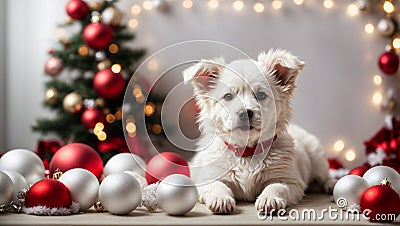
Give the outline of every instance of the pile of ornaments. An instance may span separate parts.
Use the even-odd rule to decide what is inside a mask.
[[[389,222],[395,220],[400,213],[400,174],[390,167],[384,166],[376,166],[370,169],[365,166],[361,166],[350,171],[349,174],[341,178],[334,187],[333,194],[334,199],[338,207],[345,209],[351,213],[361,213],[371,221]]]
[[[38,215],[67,215],[85,211],[94,206],[97,211],[101,212],[105,210],[113,214],[122,215],[128,214],[141,205],[145,206],[149,211],[154,211],[160,208],[170,215],[183,215],[191,211],[197,202],[198,196],[197,188],[190,178],[190,172],[187,162],[178,154],[171,152],[160,153],[152,158],[147,165],[138,155],[127,153],[121,153],[112,157],[104,167],[100,156],[94,149],[87,145],[79,143],[72,143],[64,146],[54,155],[49,165],[47,174],[42,161],[34,152],[23,149],[10,150],[0,158],[0,212],[21,212]]]

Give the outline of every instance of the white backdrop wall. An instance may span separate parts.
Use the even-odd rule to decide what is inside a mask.
[[[369,35],[364,32],[364,23],[375,22],[376,18],[363,15],[349,17],[346,13],[347,1],[335,1],[334,9],[324,9],[320,0],[305,1],[305,6],[296,6],[290,0],[283,1],[284,5],[280,11],[272,10],[267,0],[264,14],[256,14],[245,0],[245,9],[239,12],[232,10],[231,1],[220,1],[220,8],[213,10],[209,9],[205,1],[195,1],[193,9],[184,9],[179,0],[168,1],[170,10],[165,13],[157,10],[146,11],[135,17],[140,23],[133,31],[138,35],[136,41],[126,44],[132,47],[142,47],[147,48],[149,55],[167,46],[178,42],[196,39],[206,39],[220,41],[234,46],[255,58],[259,52],[271,48],[287,48],[307,62],[307,66],[298,78],[298,87],[293,101],[294,121],[316,134],[320,137],[329,154],[335,156],[331,147],[335,140],[344,139],[347,148],[354,148],[359,154],[356,161],[347,165],[356,165],[364,161],[362,142],[374,134],[383,122],[383,117],[378,108],[371,103],[371,97],[375,88],[372,82],[372,76],[379,72],[376,63],[377,58],[384,49],[385,40],[377,34]],[[65,1],[40,0],[34,1],[8,0],[6,7],[6,39],[7,43],[6,104],[2,110],[6,115],[5,137],[7,149],[19,147],[34,148],[38,135],[31,132],[30,127],[38,117],[48,114],[40,103],[43,97],[44,83],[47,79],[43,72],[43,64],[47,58],[46,51],[56,43],[56,24],[65,21]],[[125,23],[134,16],[130,13],[131,6],[139,1],[120,0],[119,5],[125,14]],[[168,80],[171,85],[182,81],[180,73]],[[182,93],[188,97],[192,94],[189,86],[182,88]],[[158,59],[160,65],[168,65],[169,58]],[[156,76],[159,71],[149,71],[149,76]],[[197,56],[192,52],[182,53]]]

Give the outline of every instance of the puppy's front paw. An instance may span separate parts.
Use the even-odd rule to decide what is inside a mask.
[[[203,197],[206,205],[213,213],[219,213],[224,214],[233,212],[236,205],[235,199],[232,197],[228,195],[222,195],[220,196],[214,195]]]
[[[267,197],[263,195],[260,195],[257,199],[255,203],[255,206],[257,210],[261,210],[267,212],[273,211],[277,211],[281,209],[285,209],[287,205],[287,201],[285,199],[278,197]]]
[[[337,181],[336,179],[329,179],[325,181],[323,187],[324,185],[324,191],[329,194],[331,194],[333,191],[335,185]]]

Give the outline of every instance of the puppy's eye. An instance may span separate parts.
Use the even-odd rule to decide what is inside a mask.
[[[260,92],[262,91],[256,93],[256,95],[257,99],[262,100],[266,99],[267,98],[267,94],[264,92]]]
[[[233,99],[233,95],[231,93],[227,93],[222,97],[226,100],[229,101]]]

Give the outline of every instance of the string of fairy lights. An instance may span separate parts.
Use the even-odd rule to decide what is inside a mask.
[[[244,10],[247,7],[251,7],[257,14],[265,13],[267,8],[275,10],[281,10],[287,4],[293,4],[299,6],[305,4],[305,0],[282,1],[283,0],[256,0],[252,1],[234,0],[232,3],[232,9],[236,11]],[[140,14],[154,9],[162,11],[167,8],[168,2],[165,0],[145,0],[137,2],[129,8],[133,17],[127,22],[130,28],[135,29],[140,25],[138,19]],[[335,141],[332,147],[333,152],[343,154],[345,160],[349,162],[354,161],[357,157],[356,151],[352,148],[348,148],[343,138]],[[350,18],[356,16],[367,7],[368,0],[356,0],[349,2],[346,8],[346,13]],[[222,0],[195,1],[191,0],[181,0],[181,6],[188,10],[196,6],[194,4],[206,4],[210,10],[215,10],[219,7]],[[381,106],[382,102],[384,98],[381,90],[382,80],[382,76],[378,74],[372,76],[373,84],[377,87],[377,91],[372,94],[372,103],[377,106]],[[385,14],[389,15],[395,12],[396,8],[394,0],[377,0]],[[400,36],[394,35],[390,43],[387,48],[393,50],[400,51]],[[135,136],[136,132],[136,126],[134,120],[127,120],[125,128],[128,132],[129,136]],[[324,0],[318,3],[328,10],[335,8],[336,3],[335,0]],[[140,88],[134,88],[132,93],[138,102],[144,103],[144,97]],[[363,30],[367,34],[373,34],[376,30],[380,28],[371,23],[366,23]],[[154,103],[146,103],[144,109],[144,113],[149,116],[156,111]],[[101,141],[103,137],[103,126],[101,123],[95,126],[94,131]],[[148,62],[147,69],[155,72],[158,68],[158,63],[153,60]],[[112,71],[121,71],[121,66],[117,64],[111,66]],[[153,133],[157,133],[161,131],[161,125],[154,125]],[[111,50],[118,51],[118,46],[110,46]],[[89,50],[80,49],[84,55]],[[114,120],[110,116],[109,120]]]

